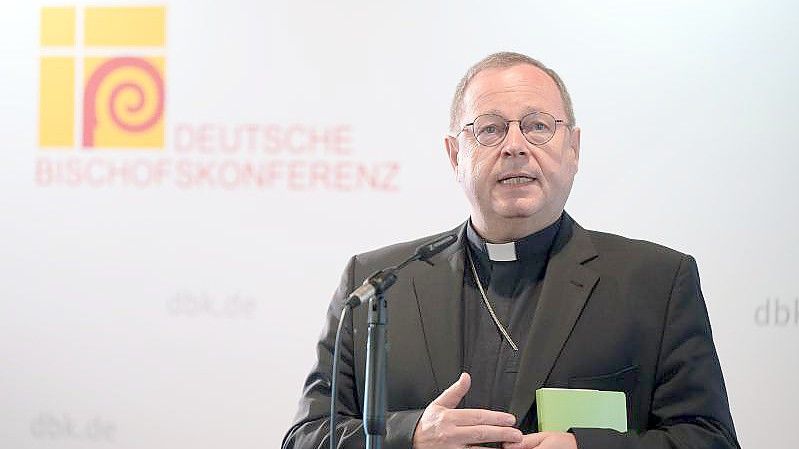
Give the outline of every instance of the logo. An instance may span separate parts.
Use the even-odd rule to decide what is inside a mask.
[[[103,417],[95,416],[90,419],[75,416],[68,413],[60,413],[42,412],[31,421],[30,426],[31,435],[37,439],[54,440],[63,440],[77,442],[98,442],[102,443],[114,441],[117,429],[115,422]]]
[[[206,291],[194,292],[187,290],[181,290],[167,300],[167,310],[170,315],[177,317],[203,317],[237,319],[249,319],[254,317],[257,311],[258,302],[254,297],[237,292],[229,294],[210,293]]]
[[[384,160],[358,148],[353,125],[336,117],[315,117],[309,121],[275,122],[273,109],[263,107],[257,115],[243,122],[196,122],[190,115],[181,117],[170,114],[169,124],[165,122],[166,7],[165,6],[89,6],[43,7],[40,12],[38,152],[34,159],[33,177],[36,186],[52,188],[158,188],[187,190],[202,189],[301,192],[372,192],[391,193],[399,191],[400,162],[396,160]],[[206,60],[189,55],[170,75],[171,80],[189,80],[212,90],[219,76],[248,67],[209,67]],[[178,311],[198,309],[186,295],[175,303]],[[251,100],[244,96],[219,106],[232,109]],[[188,98],[175,91],[169,103],[179,105]],[[275,105],[281,114],[293,104]],[[220,40],[221,48],[244,44],[228,43]],[[100,151],[110,149],[130,149],[136,151]],[[276,77],[272,82],[292,82]]]
[[[794,327],[799,326],[799,297],[793,299],[793,301],[789,300],[785,300],[778,297],[773,298],[769,297],[755,309],[754,318],[755,323],[761,327]]]
[[[41,48],[40,69],[39,132],[39,147],[83,148],[88,149],[119,148],[164,149],[164,110],[165,90],[164,83],[165,7],[44,7],[41,11]]]

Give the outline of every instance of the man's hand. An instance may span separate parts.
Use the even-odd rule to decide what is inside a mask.
[[[502,443],[522,443],[522,432],[512,427],[515,423],[515,417],[511,414],[501,412],[479,409],[456,409],[457,405],[469,390],[471,381],[468,373],[462,373],[459,379],[434,400],[429,405],[424,411],[416,427],[413,437],[413,449],[460,449],[477,446],[483,443],[497,442]]]
[[[503,443],[503,449],[577,449],[576,439],[573,434],[560,432],[541,432],[524,435],[522,442]]]

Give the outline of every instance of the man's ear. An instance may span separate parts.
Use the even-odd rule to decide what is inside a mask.
[[[580,144],[581,132],[580,128],[575,126],[572,129],[570,133],[570,139],[569,146],[573,153],[574,162],[575,166],[575,173],[577,172],[577,168],[579,160],[580,152]]]
[[[458,157],[459,147],[457,139],[454,137],[447,135],[444,139],[445,149],[454,172],[457,174],[458,172]]]

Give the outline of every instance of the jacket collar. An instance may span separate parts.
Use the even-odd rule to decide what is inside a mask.
[[[561,225],[556,235],[542,285],[540,297],[526,346],[536,351],[527,350],[522,356],[509,410],[521,420],[535,401],[535,390],[542,387],[599,277],[597,273],[584,264],[598,255],[588,233],[564,212]],[[432,374],[439,393],[453,383],[459,376],[462,364],[462,298],[467,222],[452,231],[458,234],[458,241],[430,260],[435,264],[412,278],[412,285],[419,309]]]

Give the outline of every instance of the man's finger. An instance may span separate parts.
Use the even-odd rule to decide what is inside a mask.
[[[503,449],[532,449],[538,447],[543,441],[547,437],[546,433],[531,433],[523,436],[522,442],[514,442],[504,443],[502,446]]]
[[[480,409],[456,409],[448,412],[452,418],[452,422],[457,426],[491,425],[498,426],[513,426],[516,421],[515,416],[511,414],[502,412]]]
[[[432,403],[447,408],[456,408],[458,404],[469,390],[471,381],[469,374],[464,372],[455,383],[454,383],[438,396]]]
[[[478,425],[477,426],[457,427],[453,433],[456,440],[468,446],[474,444],[500,442],[516,443],[523,441],[523,435],[521,431],[515,428],[500,426]]]

